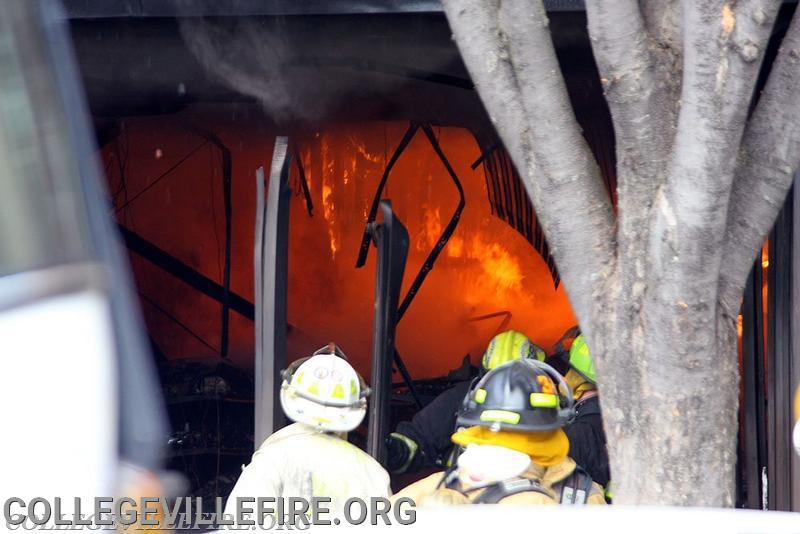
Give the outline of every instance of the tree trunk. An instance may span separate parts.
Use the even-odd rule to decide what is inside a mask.
[[[629,504],[732,506],[734,502],[738,399],[739,395],[736,322],[746,275],[779,210],[800,160],[800,100],[795,94],[800,82],[800,24],[793,21],[754,111],[749,115],[756,82],[780,2],[769,0],[663,0],[594,0],[586,3],[592,47],[613,119],[617,153],[618,209],[613,211],[568,102],[548,31],[548,19],[540,0],[441,0],[466,66],[491,118],[523,178],[595,361],[609,447],[615,502]]]
[[[710,310],[709,316],[717,327],[711,328],[707,345],[689,356],[675,353],[673,344],[655,343],[654,339],[684,338],[701,329],[704,320],[688,310],[650,310],[666,320],[643,327],[632,326],[623,331],[613,319],[598,317],[593,331],[592,354],[608,362],[599,373],[604,420],[611,445],[609,449],[615,502],[625,504],[650,504],[691,506],[732,506],[734,502],[738,397],[738,375],[735,322],[718,310]],[[642,347],[635,354],[630,347]],[[636,366],[631,365],[631,358],[636,358]],[[635,379],[629,380],[629,374],[636,374]]]

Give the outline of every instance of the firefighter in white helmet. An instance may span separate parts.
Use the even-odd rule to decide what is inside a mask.
[[[377,461],[346,440],[346,433],[356,428],[363,420],[366,410],[366,400],[369,390],[361,377],[349,364],[340,350],[332,342],[309,357],[296,361],[283,372],[280,400],[284,412],[294,423],[270,435],[253,455],[251,463],[245,467],[227,501],[224,514],[237,517],[237,498],[282,497],[304,498],[308,503],[312,497],[330,498],[330,517],[341,516],[345,501],[353,496],[365,499],[390,496],[389,475]],[[255,510],[255,503],[240,505]],[[256,521],[261,518],[247,516]]]

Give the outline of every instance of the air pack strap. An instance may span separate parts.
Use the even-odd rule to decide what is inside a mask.
[[[580,466],[576,466],[572,474],[565,479],[553,485],[553,489],[561,496],[560,501],[561,504],[579,505],[586,504],[591,491],[593,481],[590,475]]]
[[[576,413],[576,417],[582,416],[595,415],[602,415],[602,414],[598,397],[594,396],[582,401],[579,401],[576,403],[574,408]]]
[[[532,492],[539,493],[551,498],[551,494],[536,480],[523,478],[518,478],[500,482],[488,487],[476,498],[472,502],[476,504],[495,504],[505,498],[519,493]]]
[[[481,488],[475,488],[465,491],[460,488],[460,484],[457,476],[456,465],[448,469],[442,479],[437,486],[437,488],[445,487],[460,493],[476,504],[494,504],[507,497],[518,493],[531,492],[541,493],[549,498],[553,496],[536,480],[519,477],[500,482]],[[473,498],[469,495],[481,490],[483,490],[477,497]]]

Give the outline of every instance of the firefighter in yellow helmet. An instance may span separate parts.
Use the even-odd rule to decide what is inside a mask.
[[[387,440],[388,466],[389,470],[395,473],[413,472],[443,463],[453,447],[450,437],[455,428],[455,416],[471,388],[472,381],[464,381],[443,392],[415,415],[412,420],[399,423],[395,432],[391,433]],[[490,342],[481,360],[481,375],[487,371],[514,360],[531,358],[544,361],[546,354],[542,349],[534,344],[523,334],[517,331],[509,330],[496,335]]]
[[[364,499],[390,496],[389,475],[378,462],[345,439],[345,433],[356,428],[363,420],[366,410],[366,398],[370,391],[360,376],[349,364],[340,350],[332,343],[308,357],[298,360],[283,372],[280,400],[284,412],[294,423],[279,430],[267,438],[255,452],[249,465],[244,468],[226,504],[225,513],[235,517],[238,498],[281,497],[295,497],[309,500],[313,497],[331,498],[331,516],[340,516],[347,498],[356,497]]]
[[[608,487],[610,480],[610,473],[606,437],[604,431],[596,380],[594,363],[583,335],[579,333],[573,341],[568,354],[569,369],[565,376],[566,381],[572,390],[575,402],[575,416],[565,428],[570,441],[570,456],[584,468],[602,487]]]
[[[517,360],[505,364],[487,373],[471,392],[458,415],[458,425],[466,428],[452,435],[453,442],[467,448],[458,458],[456,464],[443,473],[436,473],[403,489],[393,498],[410,497],[419,505],[434,504],[605,504],[602,488],[568,456],[569,442],[562,428],[572,415],[573,404],[572,393],[557,371],[546,364],[532,360]]]

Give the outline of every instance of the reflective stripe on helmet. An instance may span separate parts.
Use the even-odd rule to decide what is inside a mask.
[[[480,416],[480,420],[486,422],[497,422],[511,424],[518,424],[521,417],[519,413],[503,410],[484,410]]]
[[[530,403],[532,407],[547,408],[558,408],[560,404],[560,400],[558,396],[554,394],[546,393],[530,393]]]

